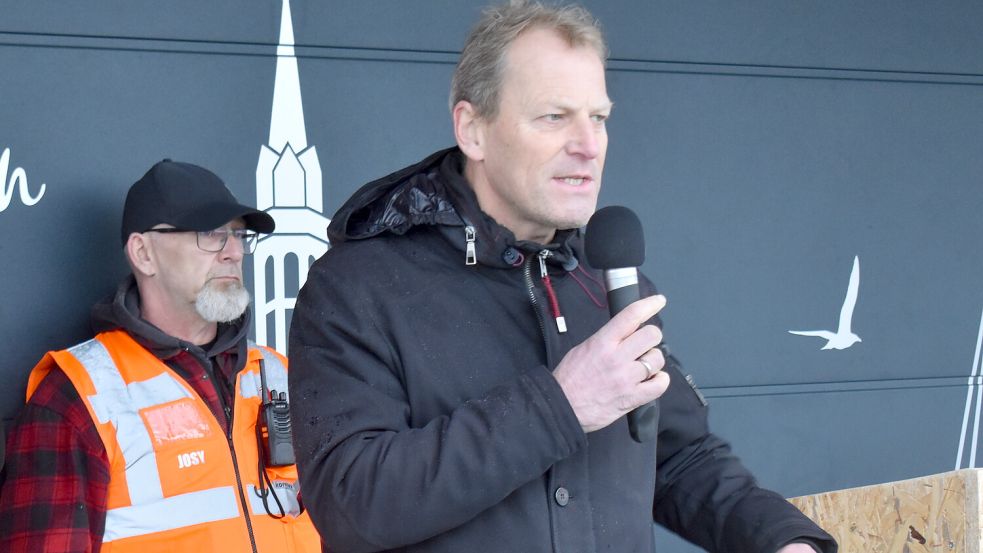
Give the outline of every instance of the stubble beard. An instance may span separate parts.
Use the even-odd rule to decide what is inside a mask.
[[[551,228],[558,230],[566,230],[580,228],[586,225],[589,219],[596,209],[596,197],[593,202],[585,202],[564,210],[556,210],[542,209],[537,213],[532,214],[533,217],[537,217],[541,223]],[[549,206],[548,200],[544,200],[543,205]]]
[[[548,193],[533,199],[527,207],[529,211],[528,215],[542,224],[557,230],[566,230],[584,227],[596,209],[599,195],[600,184],[599,177],[594,185],[598,189],[589,197],[582,197],[566,199],[553,196]]]
[[[245,313],[250,301],[250,295],[241,282],[236,282],[220,284],[213,280],[208,280],[196,297],[195,308],[198,314],[206,321],[220,323],[232,322],[239,318]]]

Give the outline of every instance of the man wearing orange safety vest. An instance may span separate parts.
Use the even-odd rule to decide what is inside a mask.
[[[0,494],[0,551],[49,552],[101,551],[151,553],[161,551],[320,552],[320,541],[301,501],[288,421],[287,359],[270,349],[246,342],[250,320],[249,295],[243,284],[242,261],[254,248],[258,234],[274,231],[272,216],[239,203],[218,177],[204,168],[164,159],[131,186],[124,207],[121,238],[131,271],[113,297],[93,308],[94,339],[61,351],[47,353],[30,374],[26,405],[8,439],[7,476]]]

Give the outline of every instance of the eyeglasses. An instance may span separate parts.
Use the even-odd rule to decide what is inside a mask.
[[[239,241],[245,254],[252,254],[255,250],[258,234],[244,229],[220,229],[205,231],[196,231],[172,228],[156,228],[149,229],[143,232],[172,233],[195,233],[198,248],[209,253],[217,253],[222,251],[225,247],[230,236],[234,236]]]

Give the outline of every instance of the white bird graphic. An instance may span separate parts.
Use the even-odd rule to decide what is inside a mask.
[[[835,333],[830,331],[823,330],[809,331],[787,331],[792,334],[806,336],[814,336],[827,339],[827,343],[821,348],[822,350],[835,349],[840,350],[848,348],[854,344],[863,340],[851,330],[852,318],[858,295],[859,281],[859,257],[855,256],[852,270],[845,299],[841,308],[838,327]]]

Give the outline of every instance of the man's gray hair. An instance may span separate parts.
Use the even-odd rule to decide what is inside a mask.
[[[452,112],[456,104],[463,100],[471,103],[480,117],[491,120],[497,115],[507,49],[516,38],[525,31],[532,29],[547,29],[556,32],[572,47],[588,47],[595,50],[602,62],[607,59],[608,51],[599,23],[585,8],[576,5],[554,6],[545,5],[538,1],[512,0],[504,4],[486,8],[481,18],[469,34],[452,79],[450,98],[450,108]]]

